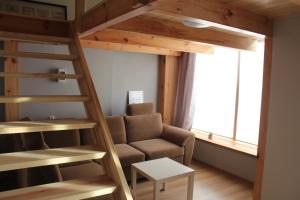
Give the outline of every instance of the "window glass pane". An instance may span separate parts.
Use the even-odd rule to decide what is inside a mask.
[[[205,54],[197,54],[194,86],[195,108],[195,114],[193,124],[193,128],[196,129],[209,132],[227,137],[232,137],[233,135],[235,108],[236,93],[237,81],[238,51],[233,49],[217,47],[213,55]]]
[[[260,115],[261,101],[262,89],[263,71],[264,49],[264,43],[260,41],[256,52],[246,51],[241,51],[240,66],[240,78],[239,105],[238,109],[237,132],[237,140],[249,143],[256,144],[258,143]]]

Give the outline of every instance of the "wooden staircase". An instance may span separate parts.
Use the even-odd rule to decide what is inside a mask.
[[[75,74],[28,73],[16,72],[18,73],[1,72],[0,77],[9,78],[53,78],[76,79],[78,83],[81,95],[75,96],[66,95],[62,96],[0,96],[0,103],[37,103],[60,102],[83,102],[88,119],[58,120],[32,121],[24,121],[4,122],[0,123],[0,134],[14,134],[47,131],[46,132],[79,129],[88,129],[95,135],[97,146],[88,146],[60,148],[0,154],[0,172],[12,170],[74,162],[88,160],[101,159],[106,172],[106,176],[95,177],[87,179],[74,180],[54,183],[18,189],[4,192],[0,192],[0,200],[15,200],[26,199],[37,200],[54,199],[69,200],[84,199],[112,194],[115,200],[132,200],[131,194],[109,132],[92,80],[83,52],[78,36],[72,30],[69,38],[25,34],[21,33],[0,32],[0,39],[18,41],[29,43],[36,43],[62,45],[68,45],[70,53],[69,55],[40,53],[12,51],[0,50],[0,56],[5,57],[26,57],[40,59],[50,59],[71,61],[73,63]]]

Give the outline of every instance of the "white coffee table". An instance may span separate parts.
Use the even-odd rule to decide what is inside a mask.
[[[136,185],[137,173],[142,175],[153,182],[154,186],[154,200],[159,200],[160,190],[162,184],[165,189],[165,182],[173,180],[180,178],[188,177],[188,183],[187,200],[193,200],[194,174],[194,170],[168,158],[159,159],[148,161],[132,164],[131,171],[132,190],[133,198],[136,200]]]

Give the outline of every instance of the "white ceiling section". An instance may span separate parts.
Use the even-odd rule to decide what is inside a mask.
[[[98,4],[102,2],[104,2],[104,0],[85,0],[86,4],[85,6],[85,10],[87,11],[92,8],[96,6]]]
[[[49,3],[61,5],[67,6],[68,18],[68,20],[73,20],[75,16],[75,0],[35,0],[33,1],[40,2]],[[99,3],[105,1],[103,0],[85,0],[86,4],[85,7],[86,11],[94,7]]]

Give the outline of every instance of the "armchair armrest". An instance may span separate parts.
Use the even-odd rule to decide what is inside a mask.
[[[178,145],[184,148],[183,164],[188,166],[191,162],[194,149],[195,139],[195,135],[191,132],[184,129],[179,128],[172,126],[164,124],[163,127],[163,132],[161,137],[166,140],[173,143]]]
[[[176,144],[183,147],[191,140],[195,141],[195,135],[191,132],[187,130],[164,124],[163,125],[163,132],[161,137],[166,140],[168,141]]]

